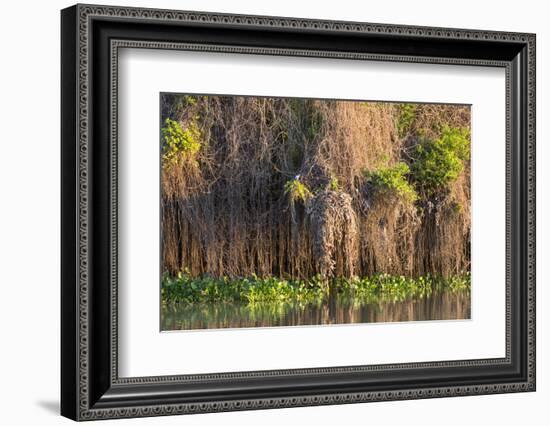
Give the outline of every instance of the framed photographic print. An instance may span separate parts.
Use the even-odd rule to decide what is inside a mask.
[[[514,392],[535,390],[535,36],[530,34],[83,5],[62,10],[62,290],[62,415],[75,420],[84,420]]]

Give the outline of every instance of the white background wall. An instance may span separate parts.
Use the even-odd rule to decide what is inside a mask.
[[[0,422],[6,425],[29,424],[69,424],[68,420],[58,416],[59,392],[59,233],[60,176],[59,151],[59,9],[69,6],[70,2],[58,0],[45,2],[13,0],[2,5],[0,65],[0,268]],[[550,197],[545,187],[550,186],[550,149],[546,143],[550,130],[545,119],[550,113],[550,96],[548,85],[550,74],[550,34],[544,0],[508,1],[484,1],[462,0],[457,2],[396,0],[371,2],[352,0],[283,0],[264,2],[249,0],[211,0],[111,1],[105,0],[101,3],[135,6],[391,23],[532,32],[537,33],[538,183],[538,229],[537,233],[538,267],[538,384],[536,393],[363,404],[148,419],[118,420],[119,424],[165,424],[212,425],[217,424],[270,425],[307,423],[317,425],[354,423],[463,426],[490,422],[495,425],[548,424],[550,393],[550,357],[548,349],[550,338],[549,292],[546,288],[550,272],[550,228],[546,218],[550,216]]]

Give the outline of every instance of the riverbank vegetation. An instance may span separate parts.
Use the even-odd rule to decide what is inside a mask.
[[[470,107],[461,105],[419,104],[225,96],[197,96],[162,94],[161,101],[162,169],[161,173],[162,293],[164,303],[216,303],[222,301],[250,303],[296,300],[326,300],[329,294],[346,294],[365,299],[377,297],[412,297],[441,289],[470,289]]]
[[[164,304],[191,303],[212,303],[227,302],[251,305],[261,303],[294,302],[309,303],[327,302],[331,295],[320,274],[308,280],[285,280],[272,277],[262,278],[255,276],[247,278],[232,278],[226,277],[214,278],[209,276],[193,277],[185,273],[181,274],[176,277],[165,276],[162,282],[162,299]],[[449,291],[450,292],[470,292],[470,275],[436,278],[431,276],[415,278],[378,274],[371,277],[334,278],[333,288],[337,290],[334,296],[357,300],[362,303],[377,303],[391,301],[402,301],[408,298],[426,297],[435,292]]]

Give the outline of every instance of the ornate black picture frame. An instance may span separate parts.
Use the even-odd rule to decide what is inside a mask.
[[[76,5],[61,12],[62,90],[61,190],[62,194],[61,370],[61,414],[75,420],[86,420],[377,401],[528,391],[535,391],[535,35],[531,34],[252,16],[84,5]],[[506,354],[505,358],[402,364],[393,364],[192,375],[125,378],[118,377],[117,328],[117,51],[122,47],[189,50],[352,59],[502,67],[506,72],[506,200]]]

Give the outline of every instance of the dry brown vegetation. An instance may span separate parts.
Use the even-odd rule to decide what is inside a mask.
[[[162,200],[162,255],[164,272],[173,276],[184,269],[193,275],[231,276],[274,276],[304,279],[319,274],[324,278],[362,276],[385,273],[409,276],[431,275],[444,277],[469,271],[470,247],[470,164],[465,160],[459,174],[444,185],[426,187],[407,167],[397,181],[402,187],[383,184],[371,177],[380,170],[392,172],[397,165],[413,166],[421,143],[439,138],[445,127],[466,129],[470,128],[470,108],[466,106],[393,104],[385,103],[244,97],[163,95],[161,116],[163,128],[167,118],[177,123],[180,145],[171,146],[163,135]]]

